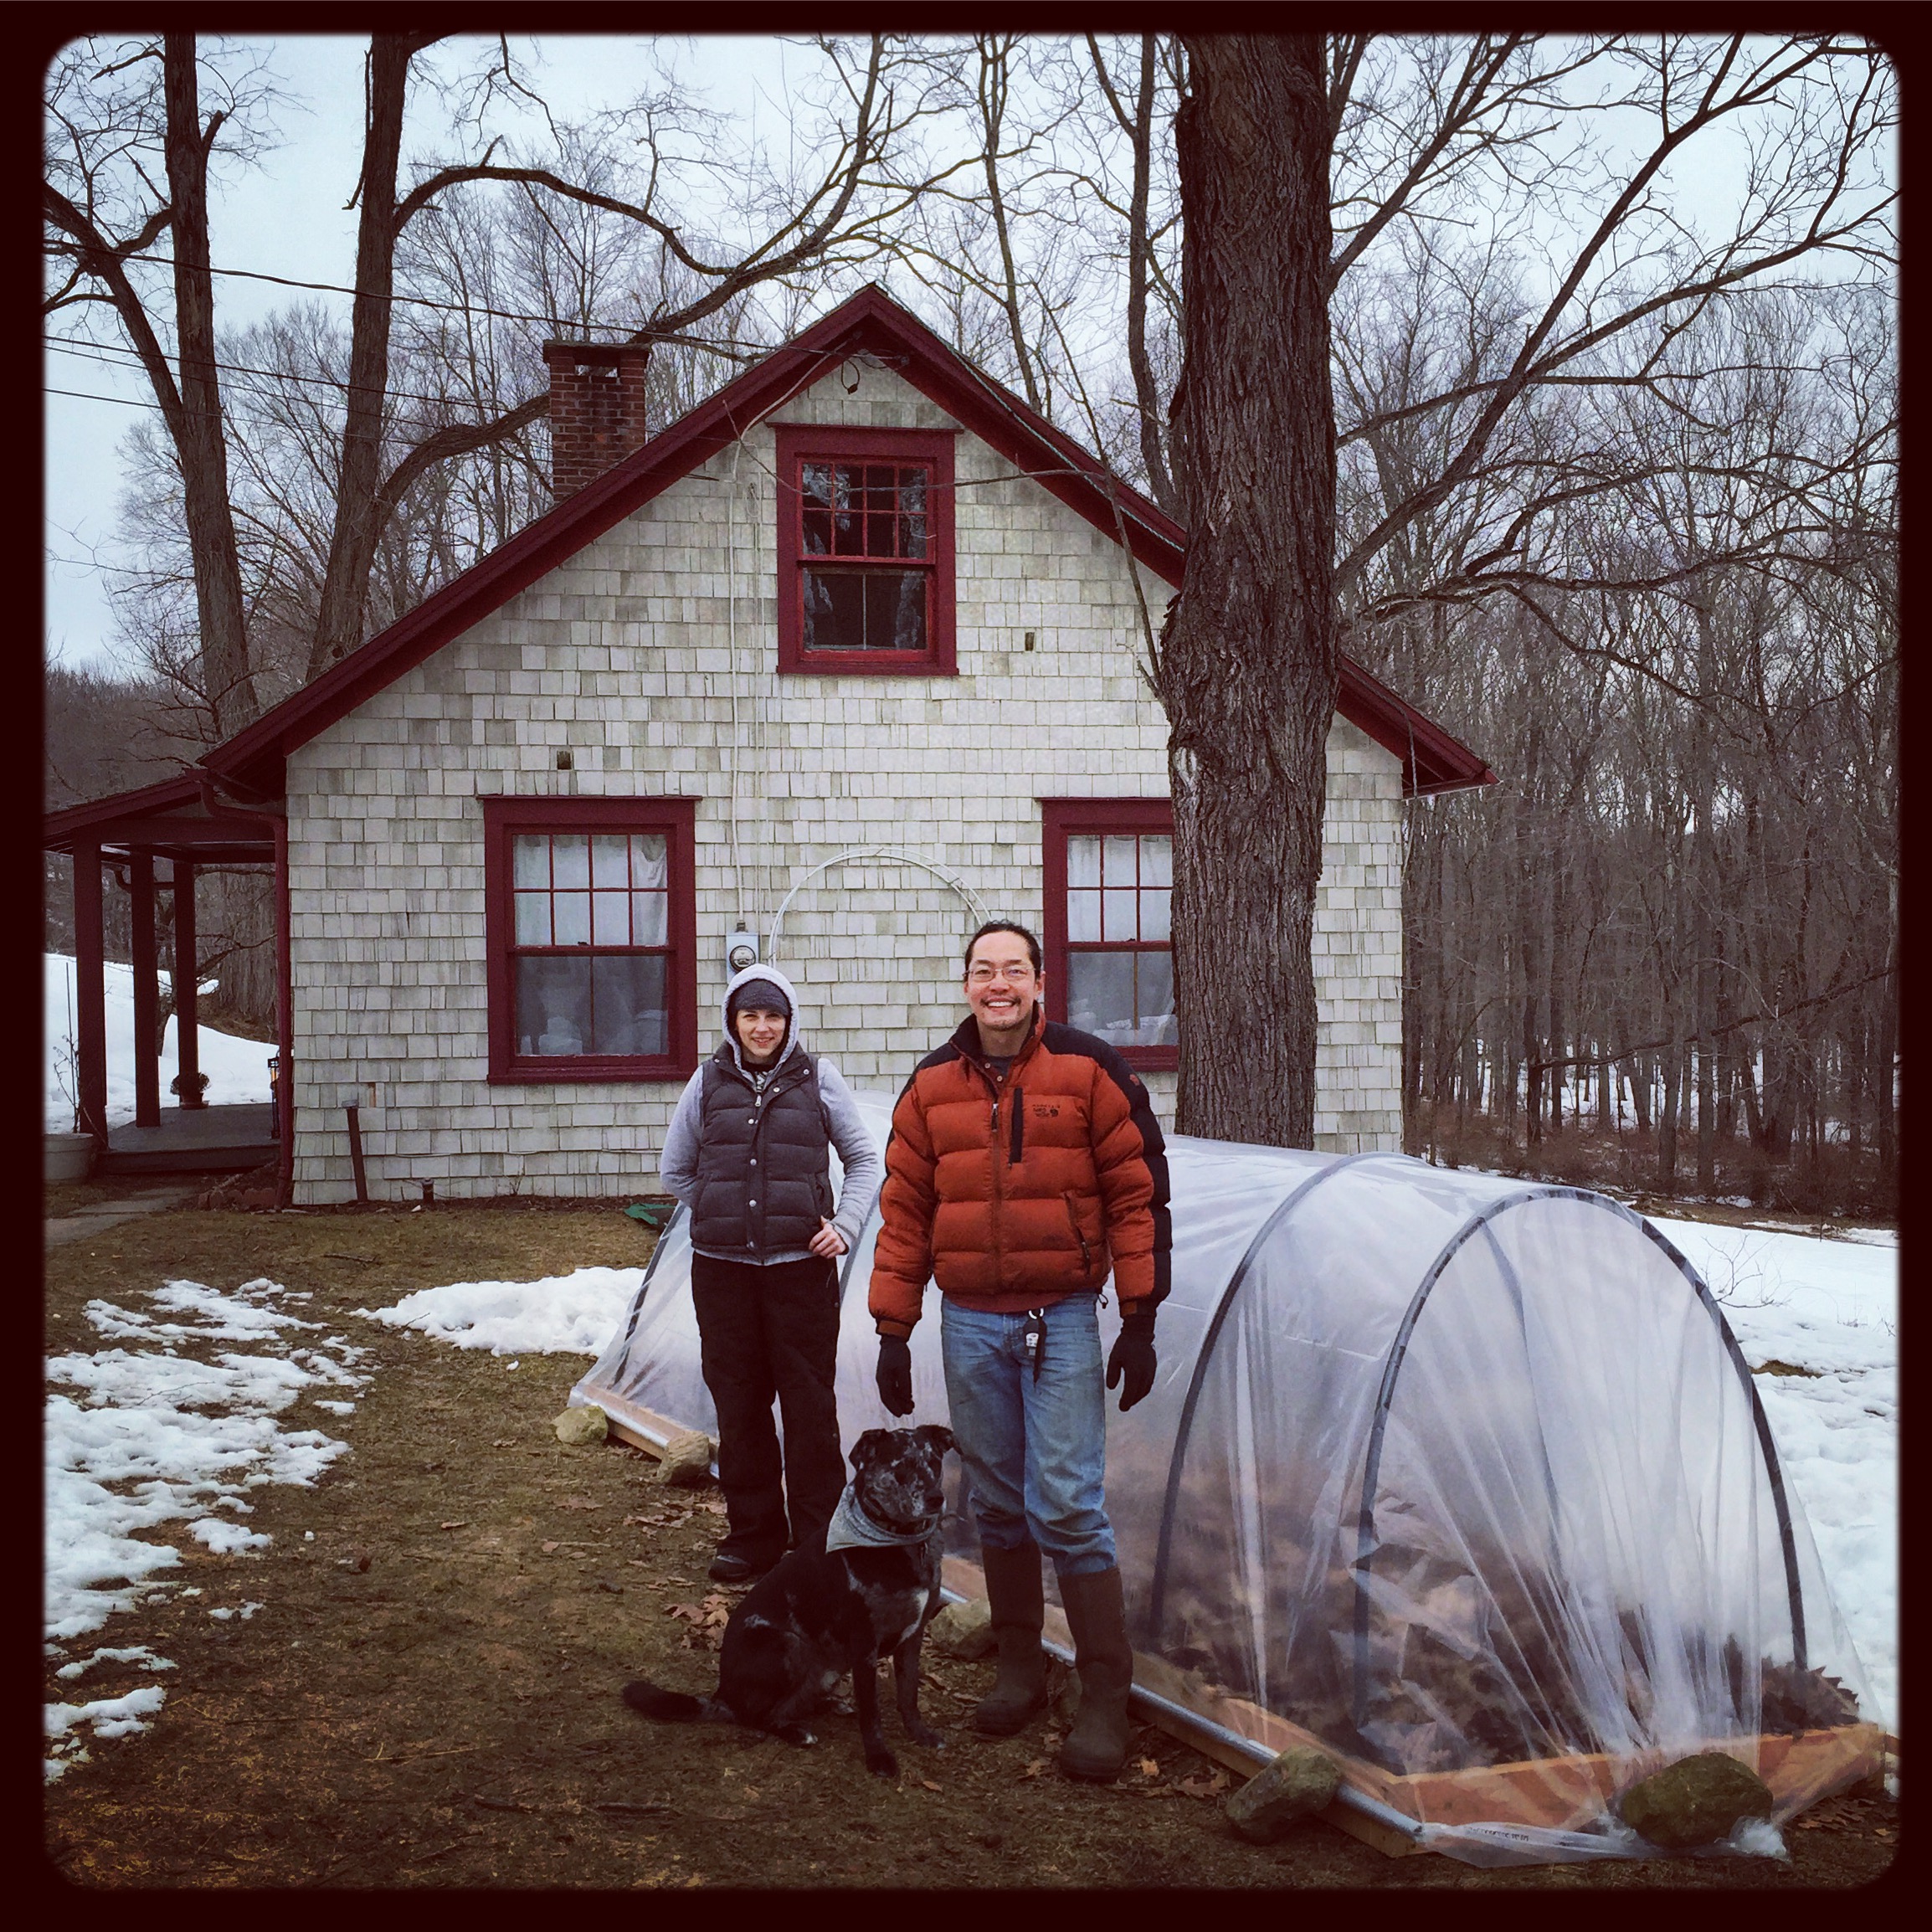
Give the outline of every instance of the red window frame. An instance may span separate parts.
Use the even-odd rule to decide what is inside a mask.
[[[696,799],[675,797],[563,798],[499,795],[483,798],[489,1052],[488,1080],[492,1084],[666,1081],[687,1078],[698,1062],[697,964],[695,876]],[[512,854],[516,834],[560,832],[658,833],[665,835],[668,877],[666,970],[667,1052],[657,1055],[527,1056],[516,1051],[512,954],[516,952]],[[617,949],[585,948],[586,953]]]
[[[957,676],[953,432],[776,424],[778,604],[778,668],[781,673],[850,676]],[[804,647],[803,578],[809,558],[802,543],[803,466],[808,461],[851,462],[870,460],[927,467],[927,511],[928,530],[927,649],[916,652],[875,650],[807,652]],[[906,568],[906,559],[840,559],[845,568]]]
[[[1069,942],[1067,921],[1068,839],[1073,835],[1173,835],[1174,818],[1170,798],[1041,799],[1044,897],[1042,932],[1046,978],[1046,1004],[1048,1019],[1066,1024],[1069,953],[1086,948]],[[1118,1049],[1128,1064],[1142,1071],[1178,1070],[1179,1061],[1179,1044],[1156,1046],[1128,1046]],[[1171,952],[1171,946],[1138,941],[1134,950]],[[1093,949],[1118,950],[1118,945],[1097,946]]]

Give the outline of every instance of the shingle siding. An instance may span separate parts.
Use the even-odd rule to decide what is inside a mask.
[[[890,845],[958,877],[990,912],[1041,925],[1041,796],[1162,795],[1166,789],[1164,718],[1136,672],[1141,619],[1123,552],[969,433],[957,439],[957,677],[943,680],[777,676],[773,430],[768,422],[745,437],[732,504],[733,452],[717,455],[292,754],[288,766],[298,1200],[336,1201],[351,1195],[344,1106],[359,1104],[371,1190],[383,1197],[522,1191],[573,1196],[655,1188],[655,1154],[682,1083],[488,1085],[481,794],[696,795],[701,1040],[715,1042],[725,933],[744,921],[766,934],[782,901],[812,868],[856,845]],[[1327,827],[1315,943],[1320,1017],[1317,1147],[1347,1153],[1400,1145],[1400,773],[1397,758],[1339,717],[1329,736]],[[861,1087],[897,1090],[913,1061],[958,1024],[958,950],[974,915],[943,881],[899,862],[860,856],[802,883],[786,909],[778,958],[802,985],[808,1041]],[[952,419],[890,371],[868,366],[856,396],[830,378],[792,400],[778,419],[950,429]],[[1171,1122],[1174,1076],[1150,1075],[1157,1108]],[[1158,624],[1169,589],[1143,573],[1148,612]]]

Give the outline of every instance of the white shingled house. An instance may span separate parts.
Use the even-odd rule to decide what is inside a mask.
[[[808,1041],[861,1087],[891,1088],[958,1023],[960,947],[983,916],[1017,917],[1044,936],[1050,1012],[1117,1043],[1170,1115],[1179,1054],[1168,948],[1171,836],[1164,715],[1138,674],[1144,605],[1155,626],[1181,576],[1185,532],[876,288],[867,288],[656,434],[643,435],[641,348],[551,343],[556,507],[207,758],[173,813],[273,830],[286,917],[280,1143],[296,1202],[348,1198],[353,1107],[371,1195],[608,1194],[654,1187],[655,1149],[685,1078],[717,1037],[719,998],[734,959],[773,958],[802,986]],[[1345,665],[1328,748],[1326,850],[1316,938],[1320,1023],[1317,1148],[1354,1152],[1400,1145],[1401,927],[1399,834],[1405,797],[1491,781],[1484,762],[1352,663]]]

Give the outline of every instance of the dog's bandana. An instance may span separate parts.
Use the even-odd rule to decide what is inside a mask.
[[[827,1554],[849,1548],[916,1547],[942,1534],[938,1518],[923,1527],[905,1532],[881,1524],[865,1513],[856,1499],[855,1483],[848,1482],[829,1526],[825,1545]]]

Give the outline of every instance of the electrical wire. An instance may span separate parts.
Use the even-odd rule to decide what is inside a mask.
[[[568,322],[552,315],[501,310],[481,304],[448,302],[419,295],[362,290],[353,286],[290,278],[266,273],[209,265],[208,272],[216,275],[260,281],[294,289],[331,293],[429,308],[445,313],[537,324],[557,330],[577,327],[619,329],[618,324]],[[776,345],[732,342],[726,338],[700,337],[681,332],[659,339],[688,343],[736,359],[768,354]],[[142,251],[118,257],[122,262],[133,261],[172,269],[174,258]]]

